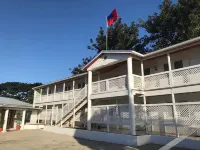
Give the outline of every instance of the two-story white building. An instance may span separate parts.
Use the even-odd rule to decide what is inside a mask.
[[[200,135],[198,128],[200,127],[200,37],[199,37],[163,49],[146,54],[140,54],[134,51],[121,50],[107,51],[103,51],[97,55],[94,59],[83,68],[87,72],[82,74],[73,76],[34,88],[34,107],[38,107],[43,108],[41,112],[36,117],[32,117],[32,122],[40,122],[46,125],[66,127],[79,128],[87,128],[87,130],[92,130],[135,135],[148,134],[158,134],[175,136],[192,134],[194,136]]]

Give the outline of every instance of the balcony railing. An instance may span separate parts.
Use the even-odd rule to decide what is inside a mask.
[[[151,89],[160,88],[169,87],[170,85],[169,77],[169,73],[168,71],[166,72],[158,73],[156,74],[148,75],[144,77],[145,87],[145,89]]]
[[[172,85],[175,86],[180,86],[192,84],[196,84],[200,83],[200,65],[193,65],[195,66],[184,67],[184,68],[172,70]],[[166,72],[158,73],[150,75],[148,75],[144,77],[145,85],[145,89],[150,89],[163,88],[168,87],[170,86],[169,71]]]
[[[172,71],[173,81],[173,85],[176,86],[191,84],[193,84],[200,83],[200,65],[194,65],[196,66],[184,67],[186,68],[177,69]]]
[[[95,82],[92,83],[92,94],[101,93],[105,92],[118,91],[127,89],[127,79],[126,75],[122,75],[124,76],[121,76],[113,78],[108,79]]]

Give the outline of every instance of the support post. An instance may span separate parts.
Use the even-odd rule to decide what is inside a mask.
[[[143,99],[144,109],[145,121],[145,125],[146,133],[148,133],[147,124],[147,112],[146,101],[146,97],[144,91],[145,86],[144,75],[144,64],[142,59],[141,61],[141,69],[142,83]]]
[[[23,110],[22,116],[21,129],[22,130],[24,130],[25,120],[26,114],[26,110]]]
[[[52,106],[52,111],[51,115],[52,113],[51,118],[51,127],[53,124],[53,119],[54,113],[53,115],[54,111],[53,113],[54,106]]]
[[[109,123],[109,108],[110,107],[106,106],[107,118],[107,132],[110,132]]]
[[[42,87],[40,90],[40,102],[42,102]]]
[[[73,80],[73,122],[72,126],[74,129],[75,125],[75,90],[74,92],[75,88],[75,80]]]
[[[49,96],[48,98],[49,92],[49,87],[47,87],[47,97],[46,101],[48,102],[48,100]]]
[[[7,123],[8,119],[9,109],[6,109],[5,113],[4,118],[3,131],[1,132],[7,132]]]
[[[132,91],[134,88],[134,81],[133,74],[132,61],[132,57],[129,57],[127,60],[127,68],[128,76],[127,74],[128,80],[128,90],[129,104],[129,108],[130,124],[130,133],[131,135],[135,135],[135,116],[134,118],[135,114],[134,101],[134,93],[132,93]]]
[[[62,112],[61,117],[61,126],[62,128],[64,114],[63,107],[64,104],[62,102],[62,110],[61,114]]]
[[[91,130],[91,101],[90,97],[92,92],[92,71],[88,71],[88,97],[87,95],[88,99],[88,108],[87,112],[88,110],[87,115],[87,129],[90,130]]]
[[[174,118],[175,122],[175,124],[176,136],[179,137],[179,134],[177,124],[177,114],[175,102],[175,98],[173,90],[173,78],[171,66],[171,60],[170,55],[171,54],[167,53],[168,66],[169,70],[169,78],[171,90],[172,101],[173,113]]]
[[[65,81],[63,84],[63,92],[62,99],[64,100],[65,88]]]
[[[46,104],[45,111],[45,126],[47,123],[47,106]]]
[[[54,86],[54,102],[55,100],[56,88],[56,83]]]

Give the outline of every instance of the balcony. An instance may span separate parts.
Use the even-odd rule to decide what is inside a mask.
[[[127,76],[125,75],[121,76],[108,79],[95,82],[92,83],[92,94],[99,94],[113,92],[124,91],[128,89],[127,80]],[[142,90],[142,77],[138,75],[133,75],[134,85],[134,89],[138,90]]]
[[[43,95],[42,94],[40,98],[40,95],[35,97],[34,100],[35,98],[35,103],[46,103],[55,102],[67,100],[72,100],[73,98],[73,90],[68,91],[60,92],[53,94]],[[75,98],[76,96],[79,92],[81,89],[75,89],[74,92]]]
[[[184,67],[184,68],[172,70],[172,86],[176,86],[174,87],[181,86],[196,84],[199,84],[200,82],[200,65],[196,65],[194,66]],[[170,87],[169,71],[166,72],[158,73],[150,75],[148,75],[144,77],[145,85],[145,90],[155,89],[164,88]]]

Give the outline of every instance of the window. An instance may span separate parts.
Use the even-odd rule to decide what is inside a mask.
[[[69,85],[67,86],[65,86],[65,91],[70,91],[71,90],[71,86]]]
[[[81,84],[78,84],[78,89],[80,89],[82,87]]]
[[[164,71],[169,71],[169,67],[168,64],[164,64],[163,67],[164,67]]]
[[[175,61],[174,64],[174,68],[176,69],[183,68],[183,65],[182,60],[178,60],[180,61]]]
[[[150,68],[146,68],[145,70],[144,68],[144,75],[150,75]]]

